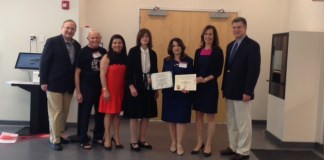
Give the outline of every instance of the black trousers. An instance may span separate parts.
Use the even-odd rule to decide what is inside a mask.
[[[79,129],[80,133],[79,132],[80,139],[80,143],[88,143],[88,137],[87,132],[88,134],[89,120],[92,108],[94,106],[95,111],[95,115],[94,120],[95,124],[93,134],[93,141],[100,139],[100,140],[103,139],[104,131],[104,114],[98,112],[99,106],[99,101],[101,93],[101,88],[88,86],[86,85],[81,85],[80,87],[83,98],[83,102],[79,104],[79,120],[80,126],[79,124],[80,130]]]

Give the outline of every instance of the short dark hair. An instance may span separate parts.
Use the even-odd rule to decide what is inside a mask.
[[[152,44],[152,37],[151,33],[148,29],[144,28],[143,28],[139,30],[137,36],[136,40],[136,44],[137,46],[141,46],[141,41],[140,43],[142,36],[143,38],[146,33],[149,37],[149,41],[148,46],[149,49],[152,49],[153,45]]]
[[[74,23],[77,28],[77,26],[75,21],[71,19],[68,19],[64,21],[62,25],[62,27],[63,27],[65,23],[70,22]]]
[[[116,34],[112,36],[109,43],[108,50],[109,52],[113,52],[112,45],[114,39],[120,39],[122,41],[123,45],[123,47],[121,51],[122,54],[126,54],[127,56],[126,46],[124,38],[120,35],[118,34]]]
[[[247,22],[245,18],[241,17],[235,17],[237,18],[233,19],[232,24],[235,23],[242,22],[246,28],[247,25]]]
[[[215,49],[219,47],[219,40],[217,31],[215,26],[211,25],[207,25],[203,30],[201,34],[201,48],[204,48],[206,44],[204,40],[204,36],[207,31],[207,30],[212,29],[214,36],[213,41],[212,48]]]
[[[174,59],[174,54],[172,50],[173,46],[173,42],[177,42],[179,46],[180,46],[182,50],[180,55],[180,59],[182,59],[186,57],[186,55],[185,51],[186,47],[183,42],[180,38],[176,37],[176,38],[171,39],[168,46],[168,51],[169,57],[167,59],[169,60]]]

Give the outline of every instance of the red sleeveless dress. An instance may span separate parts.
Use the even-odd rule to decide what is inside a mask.
[[[110,97],[109,101],[105,101],[103,97],[103,92],[102,92],[99,103],[99,112],[109,114],[118,114],[121,112],[123,99],[124,95],[125,80],[126,66],[127,65],[121,64],[113,64],[108,66],[108,69],[106,77],[107,83],[107,88],[110,95]]]

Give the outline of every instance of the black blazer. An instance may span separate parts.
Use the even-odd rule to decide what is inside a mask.
[[[129,85],[133,84],[138,91],[139,92],[141,91],[139,90],[145,89],[145,85],[143,79],[143,74],[141,60],[141,51],[139,46],[134,46],[136,47],[131,48],[128,55],[127,60],[126,80],[127,84],[127,90],[129,90]],[[151,67],[149,72],[150,74],[159,72],[158,71],[157,64],[157,57],[156,52],[150,49],[149,51]]]
[[[199,60],[199,56],[202,49],[202,48],[197,49],[195,53],[194,64],[194,70],[196,74],[197,72],[197,77],[201,76],[203,77],[211,75],[215,76],[213,77],[215,78],[211,81],[216,81],[217,84],[217,78],[221,75],[223,67],[224,59],[223,52],[221,48],[217,47],[218,48],[213,49],[210,59],[208,63],[208,65],[206,75],[200,75],[199,72],[199,65],[200,67]]]
[[[62,35],[59,35],[48,39],[45,44],[42,54],[40,66],[40,84],[48,84],[48,90],[52,92],[64,93],[65,92],[73,93],[74,89],[75,89],[74,80],[75,63],[81,49],[80,45],[75,39],[73,43],[75,51],[75,60],[73,64],[71,64],[68,51],[64,39]]]
[[[251,99],[254,99],[254,89],[256,85],[259,76],[260,70],[261,57],[260,52],[260,48],[259,44],[255,41],[246,36],[242,41],[240,45],[237,50],[235,57],[233,59],[231,64],[229,64],[229,58],[232,47],[235,41],[228,44],[226,52],[227,52],[225,65],[224,69],[223,82],[222,86],[223,96],[228,99],[235,100],[243,100],[243,94],[251,95]]]

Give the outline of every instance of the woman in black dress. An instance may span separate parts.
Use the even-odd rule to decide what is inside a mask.
[[[138,33],[136,42],[137,44],[136,46],[130,49],[127,60],[126,79],[126,93],[124,99],[124,104],[123,108],[124,112],[123,117],[130,119],[130,130],[131,138],[130,149],[133,151],[140,151],[140,148],[152,149],[152,146],[146,142],[146,132],[149,122],[149,118],[153,118],[157,116],[157,105],[156,100],[158,96],[158,91],[153,91],[151,85],[151,81],[150,74],[158,72],[157,65],[157,57],[156,53],[152,49],[152,37],[150,31],[147,29],[141,29]]]
[[[192,95],[187,91],[174,91],[174,88],[169,88],[161,90],[163,94],[162,107],[162,120],[169,123],[169,129],[172,143],[171,141],[170,152],[177,152],[178,155],[183,155],[184,151],[182,145],[185,128],[185,124],[190,122],[191,115]],[[171,71],[173,79],[174,81],[175,75],[186,74],[193,74],[193,61],[190,57],[185,54],[185,46],[183,42],[180,38],[174,38],[170,40],[168,47],[168,52],[169,56],[164,59],[163,67],[163,71]]]
[[[219,46],[218,36],[217,31],[215,27],[211,25],[207,25],[204,29],[201,35],[201,47],[196,50],[194,62],[194,69],[197,75],[197,90],[195,95],[193,108],[196,112],[197,141],[196,147],[192,150],[191,154],[198,154],[200,150],[203,150],[203,156],[207,157],[211,156],[211,145],[212,139],[215,129],[215,114],[217,113],[218,95],[218,87],[217,78],[221,75],[222,71],[223,63],[224,59],[222,50]],[[205,113],[207,115],[208,125],[207,133],[207,137],[205,146],[203,140],[203,122]]]

